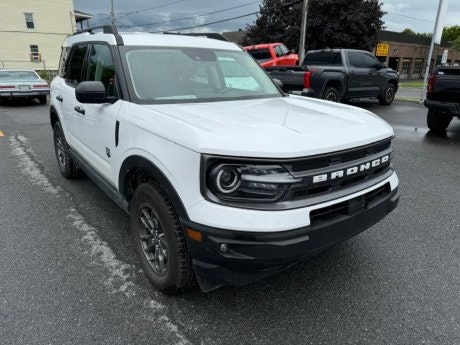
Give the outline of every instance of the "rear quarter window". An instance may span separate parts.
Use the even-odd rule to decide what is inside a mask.
[[[256,60],[260,62],[267,61],[271,59],[271,56],[268,48],[264,49],[253,49],[248,51],[249,54]]]
[[[307,53],[304,60],[304,64],[317,65],[342,65],[342,61],[341,54],[340,52],[314,52],[312,53]]]

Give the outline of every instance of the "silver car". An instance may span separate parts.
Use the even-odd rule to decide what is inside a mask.
[[[34,70],[23,70],[9,69],[7,70],[0,70],[0,99],[25,98],[37,98],[41,104],[46,104],[47,100],[47,96],[50,92],[49,86],[46,80],[42,79]]]

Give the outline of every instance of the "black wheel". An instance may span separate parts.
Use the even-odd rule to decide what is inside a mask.
[[[46,104],[47,102],[47,96],[45,95],[43,96],[39,96],[38,99],[40,104]]]
[[[196,279],[192,267],[192,259],[187,249],[186,240],[183,234],[177,214],[168,198],[154,182],[147,182],[139,185],[134,194],[131,206],[130,217],[131,229],[143,269],[150,281],[157,289],[166,294],[173,294],[190,289],[195,285]]]
[[[427,115],[427,125],[430,130],[435,131],[445,131],[446,129],[449,125],[453,117],[451,115],[440,112],[433,109],[429,109]]]
[[[395,97],[396,89],[395,85],[392,83],[388,83],[385,87],[383,93],[379,98],[379,103],[382,105],[390,105],[393,101]]]
[[[336,102],[340,102],[340,98],[339,93],[337,89],[333,87],[327,87],[324,92],[322,98],[329,101]]]
[[[75,179],[81,176],[81,170],[77,166],[72,158],[69,153],[69,147],[65,139],[61,124],[58,120],[54,125],[54,142],[55,152],[59,168],[63,176],[68,179]]]

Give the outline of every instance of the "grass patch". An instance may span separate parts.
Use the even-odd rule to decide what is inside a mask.
[[[422,88],[423,86],[423,82],[402,82],[398,85],[401,87],[416,88]]]

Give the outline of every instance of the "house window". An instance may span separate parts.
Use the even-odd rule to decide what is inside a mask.
[[[40,61],[41,59],[41,57],[39,51],[38,45],[30,45],[30,60],[33,61]]]
[[[33,13],[25,13],[26,28],[27,27],[29,29],[34,29],[35,27],[34,22]]]
[[[424,60],[422,59],[415,59],[414,72],[413,77],[416,78],[422,78],[423,72],[423,66]]]

